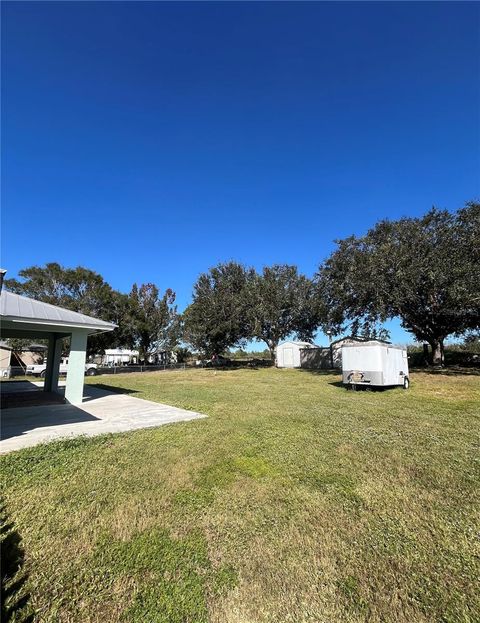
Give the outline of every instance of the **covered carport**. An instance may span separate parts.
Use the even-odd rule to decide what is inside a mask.
[[[89,335],[110,331],[116,328],[116,325],[82,314],[6,291],[2,289],[0,296],[0,333],[2,339],[12,338],[23,339],[48,339],[47,367],[45,376],[44,391],[59,393],[59,369],[62,352],[62,342],[64,338],[70,338],[70,349],[65,390],[65,401],[71,404],[82,404],[87,344]]]

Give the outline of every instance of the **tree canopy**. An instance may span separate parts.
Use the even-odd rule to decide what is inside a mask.
[[[158,287],[154,284],[134,285],[129,295],[116,291],[97,273],[84,267],[66,268],[56,263],[49,263],[44,266],[34,266],[21,270],[19,274],[21,280],[13,279],[5,280],[5,287],[11,291],[74,311],[112,322],[119,326],[113,331],[91,336],[88,341],[88,353],[92,355],[103,352],[107,348],[124,347],[139,348],[141,358],[147,359],[162,347],[173,348],[177,342],[173,339],[173,328],[176,320],[175,295],[170,288],[160,296]]]
[[[421,218],[403,218],[397,221],[381,221],[363,237],[352,236],[337,242],[337,248],[321,266],[316,276],[317,293],[322,302],[324,313],[322,325],[338,332],[345,329],[346,324],[351,323],[354,332],[364,329],[368,330],[377,323],[399,316],[403,327],[418,339],[431,345],[433,363],[441,363],[444,340],[449,336],[458,336],[480,327],[480,204],[472,201],[456,213],[433,208]]]
[[[139,286],[134,284],[127,300],[126,331],[129,337],[129,346],[138,348],[140,359],[148,362],[149,358],[154,356],[161,350],[172,349],[175,344],[172,335],[176,328],[176,318],[175,293],[169,288],[161,295],[157,286],[151,282]]]
[[[194,286],[193,301],[184,313],[184,339],[197,350],[203,353],[208,357],[220,354],[231,347],[240,346],[251,336],[250,317],[250,302],[247,295],[247,286],[251,276],[251,270],[247,270],[240,264],[234,261],[220,264],[200,276]]]
[[[253,273],[249,286],[249,290],[251,325],[251,336],[266,343],[273,360],[277,344],[291,335],[303,340],[311,340],[318,324],[314,298],[313,284],[306,276],[299,274],[297,267],[290,265],[275,265],[264,268],[261,274]]]
[[[275,265],[265,268],[259,273],[234,261],[219,264],[199,276],[194,286],[193,299],[182,316],[177,314],[174,291],[167,289],[163,294],[154,283],[135,284],[128,295],[115,291],[98,273],[83,267],[65,268],[57,263],[29,267],[19,272],[20,279],[5,279],[5,287],[15,292],[115,323],[120,326],[114,332],[93,336],[89,341],[89,354],[101,352],[106,348],[125,346],[140,349],[140,358],[147,360],[160,350],[173,350],[182,340],[208,357],[245,345],[249,339],[265,341],[272,356],[279,342],[291,336],[310,341],[319,326],[336,334],[347,332],[372,337],[384,337],[380,324],[395,317],[400,318],[403,327],[418,340],[430,344],[433,363],[441,363],[444,340],[451,336],[477,335],[480,328],[480,202],[470,202],[455,213],[433,208],[422,217],[380,221],[363,236],[353,236],[337,241],[337,248],[320,266],[313,281],[298,272],[294,265]]]
[[[256,339],[266,342],[272,358],[279,341],[293,334],[301,339],[311,339],[318,323],[312,282],[299,272],[295,266],[285,265],[276,265],[264,268],[260,275],[252,268],[246,268],[234,261],[224,264],[220,264],[200,276],[195,285],[193,301],[184,314],[185,330],[185,339],[194,347],[208,356],[221,353],[230,348],[243,346],[247,340]]]
[[[120,325],[115,331],[89,337],[88,346],[89,355],[100,352],[106,348],[122,345],[125,341],[123,317],[125,310],[125,296],[111,288],[101,275],[84,267],[66,268],[57,263],[48,263],[44,266],[32,266],[19,271],[20,280],[14,279],[5,279],[5,287],[13,292],[74,311],[102,319]]]

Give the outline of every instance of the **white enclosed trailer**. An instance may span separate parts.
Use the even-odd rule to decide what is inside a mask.
[[[407,353],[405,349],[381,341],[370,341],[354,344],[347,344],[342,346],[342,377],[343,383],[354,388],[358,386],[388,387],[393,386],[403,386],[406,390],[409,386],[409,375]]]

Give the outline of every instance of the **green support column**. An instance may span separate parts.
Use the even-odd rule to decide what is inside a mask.
[[[47,362],[44,386],[44,391],[58,393],[58,387],[59,369],[62,351],[62,342],[63,338],[56,333],[52,333],[49,337],[47,356]]]
[[[81,404],[83,397],[84,378],[85,370],[86,352],[88,331],[79,329],[72,331],[71,338],[70,352],[67,369],[66,387],[65,394],[66,401],[72,404]]]

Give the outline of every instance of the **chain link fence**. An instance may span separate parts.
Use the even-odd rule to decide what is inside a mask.
[[[273,365],[272,360],[260,359],[242,359],[236,360],[232,359],[219,363],[215,364],[210,361],[203,361],[183,363],[136,365],[103,366],[99,365],[95,368],[95,375],[109,375],[135,373],[156,372],[160,371],[208,368],[223,369],[242,368],[246,367],[250,368],[269,367]],[[8,368],[4,368],[1,373],[3,378],[19,378],[32,377],[23,367],[17,366],[11,366]],[[39,379],[43,376],[39,374],[34,376]],[[66,373],[61,373],[60,376],[65,377]]]
[[[184,369],[189,366],[184,363],[179,364],[140,365],[120,366],[98,366],[95,370],[95,375],[105,375],[131,373],[138,373],[160,371],[179,369]],[[19,366],[11,366],[2,370],[2,378],[17,378],[34,376],[38,378],[42,378],[42,375],[32,375],[27,373],[26,369]],[[60,376],[66,376],[66,373],[60,373]]]

